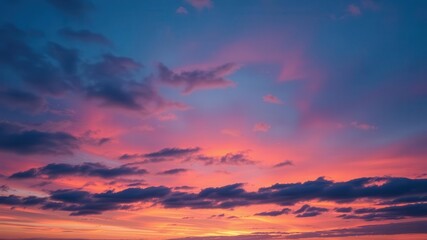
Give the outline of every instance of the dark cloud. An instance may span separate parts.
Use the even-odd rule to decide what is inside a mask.
[[[101,164],[97,163],[84,163],[80,165],[73,165],[62,163],[59,164],[54,163],[35,169],[34,168],[23,172],[18,172],[10,176],[10,178],[22,179],[29,178],[41,177],[54,178],[70,175],[89,176],[105,178],[114,178],[119,176],[136,175],[141,175],[149,173],[144,169],[140,169],[133,167],[122,166],[114,168],[109,168]]]
[[[211,216],[207,218],[209,219],[217,218],[221,218],[225,217],[225,214],[216,214],[215,215],[211,215]]]
[[[80,57],[78,51],[75,49],[70,49],[66,48],[63,46],[56,43],[50,42],[48,45],[47,52],[51,57],[57,61],[65,73],[70,75],[78,73],[77,72],[78,65],[80,62]],[[74,79],[75,82],[78,79]]]
[[[27,178],[34,178],[38,177],[38,170],[34,168],[33,168],[26,171],[20,172],[15,173],[10,176],[10,178],[24,179]]]
[[[254,215],[259,216],[277,216],[285,214],[289,214],[291,211],[291,209],[287,208],[282,208],[284,209],[274,211],[262,212],[257,213]]]
[[[112,139],[108,137],[98,137],[96,131],[89,131],[91,130],[87,131],[80,137],[80,141],[91,145],[100,146],[107,143],[111,141]]]
[[[50,199],[55,200],[67,203],[78,203],[82,204],[86,202],[90,201],[91,195],[89,192],[77,190],[63,189],[65,190],[58,190],[51,192]]]
[[[142,155],[138,154],[124,154],[120,156],[119,159],[120,160],[128,160],[142,157]]]
[[[132,75],[133,71],[141,69],[142,65],[129,58],[122,57],[118,57],[108,54],[110,55],[104,55],[102,61],[92,64],[88,64],[86,68],[86,73],[89,83],[86,88],[86,93],[89,99],[100,99],[102,106],[115,106],[133,110],[142,110],[142,106],[138,101],[139,98],[146,98],[150,99],[156,95],[151,88],[147,85],[130,80],[128,80]]]
[[[165,170],[167,171],[160,172],[157,174],[164,175],[173,175],[183,173],[189,171],[188,169],[180,168],[174,168],[176,169]]]
[[[229,153],[219,157],[202,155],[198,155],[191,158],[188,158],[187,161],[194,160],[200,161],[204,163],[206,165],[218,164],[235,165],[252,165],[256,163],[256,161],[250,159],[246,152],[242,151],[243,152]]]
[[[99,62],[86,64],[84,74],[86,81],[84,90],[88,99],[94,99],[99,101],[101,106],[110,107],[115,107],[138,111],[145,114],[161,111],[168,108],[183,109],[187,107],[183,104],[169,101],[163,98],[153,87],[149,80],[139,81],[134,80],[136,74],[143,66],[131,58],[115,56],[111,54],[105,54]]]
[[[98,145],[102,145],[111,141],[111,138],[107,138],[106,137],[98,139]]]
[[[94,43],[103,45],[107,46],[111,46],[112,45],[111,41],[104,36],[104,35],[87,30],[74,30],[70,28],[63,28],[58,31],[58,34],[65,38],[81,42],[90,43]]]
[[[94,9],[94,6],[91,1],[87,0],[48,0],[46,1],[63,13],[74,17],[82,17],[86,15],[86,14]]]
[[[129,188],[119,192],[109,191],[97,194],[92,194],[86,191],[69,189],[56,190],[52,192],[48,201],[44,199],[38,203],[32,204],[40,204],[43,209],[58,210],[71,212],[70,216],[78,216],[100,214],[105,211],[121,209],[129,209],[132,207],[126,203],[131,203],[147,201],[154,198],[160,198],[166,195],[170,192],[170,189],[165,187],[150,187],[146,188]],[[21,203],[27,199],[13,196],[13,198],[4,200],[0,197],[0,204],[13,205],[24,205]]]
[[[398,219],[418,217],[427,217],[427,203],[419,203],[417,204],[412,204],[396,206],[392,206],[381,208],[366,208],[358,209],[354,210],[353,214],[345,214],[340,216],[341,218],[346,219],[362,219],[367,221],[382,220]]]
[[[328,211],[329,210],[325,208],[315,207],[311,206],[307,204],[305,204],[300,208],[293,213],[296,214],[296,217],[312,217],[317,216],[323,213]]]
[[[353,208],[352,210],[352,207],[341,207],[333,209],[336,211],[334,212],[343,213],[347,213],[352,212]]]
[[[352,202],[358,199],[368,198],[387,199],[404,196],[423,194],[427,191],[427,179],[389,178],[385,177],[383,178],[361,178],[355,179],[345,182],[335,182],[319,178],[314,181],[308,181],[303,183],[283,184],[276,184],[267,188],[261,188],[258,192],[270,195],[275,198],[280,199],[282,204],[293,204],[298,201],[320,200],[325,201],[333,201],[339,203]]]
[[[349,228],[343,228],[320,231],[308,232],[301,232],[297,233],[293,232],[255,232],[247,235],[229,236],[198,237],[176,238],[172,240],[218,240],[222,239],[231,240],[249,240],[272,239],[303,239],[308,238],[312,239],[329,238],[340,238],[353,237],[357,238],[363,236],[375,236],[382,235],[386,236],[390,235],[411,234],[427,234],[427,221],[413,221],[411,222],[406,222],[392,223],[373,225],[366,225]]]
[[[72,190],[51,193],[51,199],[57,202],[51,206],[43,208],[71,211],[75,214],[89,214],[92,206],[99,214],[103,211],[116,209],[133,208],[129,204],[142,201],[148,201],[152,203],[161,205],[166,208],[218,209],[232,209],[237,207],[264,204],[274,204],[279,206],[290,205],[310,201],[325,201],[341,203],[367,199],[372,202],[380,202],[386,199],[393,199],[412,196],[424,195],[427,191],[427,179],[390,178],[363,178],[355,179],[345,182],[338,182],[328,181],[322,178],[301,183],[276,184],[265,188],[261,188],[257,191],[249,192],[243,189],[243,184],[239,183],[218,187],[206,188],[197,193],[176,191],[164,186],[143,188],[128,188],[118,192],[110,191],[96,194],[83,192],[79,190]],[[387,206],[383,208],[371,208],[354,210],[351,214],[345,214],[338,217],[345,218],[358,218],[366,220],[387,219],[397,219],[411,217],[425,217],[427,213],[426,203],[400,206]],[[110,172],[121,171],[122,168],[94,170],[89,166],[89,170],[80,170],[87,166],[78,165],[73,167],[66,166],[62,169],[53,164],[53,168],[41,168],[34,170],[36,175],[43,171],[47,176],[52,169],[58,177],[60,172],[64,174],[77,174],[82,173],[87,176],[100,176],[104,177],[117,175]],[[328,211],[326,208],[314,207],[306,204],[293,212],[297,217],[313,217]],[[72,199],[74,195],[78,199],[86,199],[82,203]],[[273,215],[277,212],[265,212],[264,215]],[[32,171],[24,174],[34,175]],[[350,210],[341,208],[341,212]],[[138,170],[127,170],[133,173]]]
[[[10,24],[0,26],[0,63],[7,71],[8,75],[3,77],[12,78],[7,83],[9,87],[0,89],[4,93],[0,99],[0,104],[8,104],[8,108],[24,108],[29,109],[36,106],[41,106],[47,97],[64,97],[64,93],[70,92],[85,96],[89,99],[98,101],[101,106],[119,108],[138,111],[145,115],[170,109],[184,109],[188,107],[184,104],[167,100],[161,96],[153,86],[149,78],[143,79],[138,75],[143,65],[130,58],[117,56],[110,54],[104,54],[99,61],[93,62],[83,61],[77,49],[70,49],[56,43],[49,42],[46,48],[41,48],[36,51],[30,43],[35,43],[31,34]],[[87,31],[73,33],[89,35]],[[61,32],[70,34],[72,30],[68,29]],[[24,90],[28,87],[31,91]],[[10,89],[19,89],[19,91]]]
[[[232,81],[225,79],[225,77],[231,74],[236,71],[239,67],[238,65],[233,63],[229,63],[207,70],[201,70],[185,71],[178,73],[174,72],[161,63],[159,63],[158,67],[159,77],[160,81],[166,84],[176,87],[181,87],[183,88],[182,92],[186,94],[199,89],[218,88],[223,88],[235,85]]]
[[[38,95],[31,92],[24,91],[17,89],[0,89],[0,105],[1,105],[9,109],[18,109],[30,112],[37,112],[43,109],[46,104],[44,99]]]
[[[96,63],[86,65],[86,70],[89,77],[96,78],[103,78],[105,82],[105,80],[115,80],[115,78],[120,77],[127,76],[131,76],[132,71],[140,70],[143,66],[143,65],[130,58],[117,56],[110,54],[106,54],[102,56],[102,60]]]
[[[410,203],[414,203],[427,202],[427,196],[409,196],[411,197],[407,197],[397,198],[389,201],[385,201],[379,204],[386,205],[399,204]]]
[[[165,148],[160,150],[160,151],[149,153],[142,155],[145,157],[151,158],[166,157],[180,157],[189,155],[200,151],[202,149],[198,147],[194,147],[196,148]]]
[[[46,200],[46,198],[42,198],[33,196],[25,197],[19,197],[14,195],[11,195],[7,196],[0,196],[0,204],[14,206],[31,206],[41,204],[45,202]]]
[[[309,181],[302,183],[276,184],[265,188],[261,188],[255,192],[248,192],[242,188],[242,184],[234,184],[219,188],[207,188],[202,190],[199,194],[187,193],[177,193],[161,201],[166,207],[177,208],[181,207],[198,208],[232,208],[240,206],[245,206],[257,204],[276,204],[281,206],[292,205],[297,203],[315,200],[320,201],[329,201],[339,203],[346,203],[364,199],[374,199],[378,200],[391,199],[407,196],[411,196],[424,195],[427,191],[427,179],[387,178],[361,178],[352,180],[345,182],[335,182],[326,180],[322,177],[314,181]],[[306,206],[296,212],[296,214],[302,214],[298,217],[303,217],[314,216],[326,211],[320,208]]]
[[[239,165],[242,164],[253,164],[256,162],[249,159],[248,158],[244,152],[241,152],[237,153],[228,153],[220,158],[220,163],[223,164]]]
[[[192,155],[193,154],[198,152],[202,149],[198,147],[193,147],[195,148],[164,148],[158,151],[144,154],[124,154],[118,158],[121,160],[128,160],[138,158],[149,158],[144,161],[138,163],[149,163],[166,161],[171,160],[175,160],[169,158],[179,158]]]
[[[0,27],[0,34],[3,38],[0,38],[0,63],[4,68],[9,70],[14,73],[14,78],[18,77],[20,81],[21,81],[33,89],[41,93],[56,95],[63,93],[71,88],[75,83],[68,78],[64,76],[62,70],[56,66],[49,60],[45,54],[37,52],[27,43],[32,39],[31,35],[27,32],[21,30],[13,25],[9,24]]]
[[[105,200],[110,202],[125,203],[140,202],[148,199],[159,198],[163,197],[170,193],[170,189],[166,187],[161,186],[159,187],[136,188],[130,188],[123,190],[119,192],[108,191],[104,193],[94,195],[94,198]]]
[[[292,161],[290,160],[286,160],[284,161],[274,165],[273,167],[276,168],[287,166],[291,166],[294,165]]]
[[[220,198],[230,198],[237,197],[246,192],[245,191],[242,187],[244,185],[241,183],[237,183],[235,184],[228,185],[226,186],[213,188],[213,187],[203,189],[199,194],[199,197],[206,198],[211,198],[215,199]]]
[[[10,188],[6,185],[0,185],[0,192],[8,192]]]
[[[7,123],[0,123],[0,150],[4,151],[13,152],[19,154],[53,154],[57,155],[62,154],[71,154],[77,147],[78,149],[79,141],[75,137],[67,133],[61,132],[44,132],[36,130],[27,130],[15,125]]]
[[[423,234],[427,233],[427,221],[415,221],[411,222],[406,222],[392,223],[376,225],[367,225],[350,228],[334,229],[330,230],[310,232],[291,234],[286,235],[286,239],[292,239],[315,238],[332,238],[353,237],[351,236],[358,237],[362,236],[383,235],[412,234]]]

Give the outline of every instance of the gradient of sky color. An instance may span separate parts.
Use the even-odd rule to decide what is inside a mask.
[[[295,0],[42,0],[0,0],[0,239],[50,238],[55,239],[404,239],[427,239],[427,1],[333,0],[317,1]]]

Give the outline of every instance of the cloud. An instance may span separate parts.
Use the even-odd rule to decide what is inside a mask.
[[[312,239],[329,238],[343,238],[352,237],[359,238],[362,236],[375,236],[382,235],[386,236],[390,235],[411,234],[423,234],[427,233],[427,221],[414,221],[410,222],[389,223],[374,225],[366,225],[349,228],[340,228],[321,231],[307,232],[255,232],[250,234],[234,236],[223,236],[201,237],[194,237],[176,238],[172,240],[216,240],[220,239],[233,240],[247,240],[270,239],[303,239],[308,238]]]
[[[206,165],[210,165],[214,164],[218,165],[222,164],[229,165],[252,165],[256,163],[256,161],[252,160],[247,156],[247,152],[245,151],[240,151],[242,152],[230,153],[226,153],[225,155],[221,156],[215,156],[197,155],[193,157],[186,159],[186,161],[194,160],[202,162]]]
[[[90,201],[91,194],[89,192],[78,190],[64,189],[60,189],[62,190],[56,190],[51,192],[50,198],[53,200],[61,201],[67,203],[78,203],[83,204],[86,202]]]
[[[160,172],[157,174],[164,175],[173,175],[183,173],[188,171],[188,169],[180,168],[174,168],[176,169],[165,170],[167,171]]]
[[[37,52],[26,42],[33,38],[30,33],[21,30],[11,24],[0,26],[0,34],[3,38],[0,38],[0,64],[6,69],[14,73],[19,80],[25,84],[24,86],[30,87],[38,92],[53,95],[59,95],[72,88],[75,84],[72,79],[66,77],[61,69],[56,66],[47,58],[45,54]]]
[[[219,163],[222,164],[240,165],[241,164],[255,164],[255,161],[249,159],[246,154],[245,152],[239,152],[237,153],[228,153],[223,156],[219,159]]]
[[[111,41],[104,36],[104,35],[90,31],[85,29],[81,30],[74,30],[70,28],[63,28],[58,31],[58,34],[65,38],[72,40],[81,42],[86,43],[93,43],[102,45],[106,46],[110,46],[112,45]]]
[[[391,205],[407,203],[414,203],[427,202],[427,195],[423,196],[417,196],[403,197],[394,199],[390,201],[386,201],[379,203],[382,205]]]
[[[193,7],[199,10],[202,10],[206,8],[212,8],[213,6],[213,4],[211,0],[187,0],[185,1]]]
[[[192,148],[165,148],[160,150],[160,151],[149,153],[142,155],[145,157],[151,158],[164,157],[180,157],[190,155],[198,152],[202,149],[199,147],[196,147]]]
[[[368,225],[360,226],[352,228],[346,228],[327,230],[321,231],[298,233],[289,235],[285,235],[287,239],[293,239],[316,238],[328,238],[353,237],[351,236],[358,237],[362,236],[385,235],[410,234],[416,234],[427,233],[427,221],[415,221],[411,222],[407,222],[391,223],[375,225]]]
[[[131,203],[144,202],[154,203],[168,208],[217,209],[232,209],[238,207],[265,204],[274,204],[280,206],[289,206],[308,201],[325,201],[337,203],[347,203],[359,200],[366,200],[374,202],[404,197],[424,195],[427,191],[427,179],[419,179],[397,178],[387,177],[389,178],[359,178],[344,182],[332,182],[319,177],[317,180],[298,183],[275,184],[269,187],[260,188],[256,191],[246,191],[241,182],[220,187],[211,187],[205,188],[196,193],[176,191],[164,186],[143,188],[127,188],[118,192],[110,191],[99,193],[85,193],[79,192],[71,194],[81,196],[75,199],[86,199],[84,200],[70,200],[71,196],[61,200],[51,194],[51,198],[57,202],[51,203],[45,203],[41,208],[57,210],[70,211],[74,214],[99,214],[104,211],[118,209],[132,209]],[[391,219],[410,217],[422,217],[426,215],[426,203],[412,204],[405,206],[389,206],[377,209],[373,208],[354,210],[352,214],[338,216],[342,218],[346,216],[357,216],[347,218],[358,218],[369,220],[365,215],[375,214],[374,218]],[[325,208],[314,207],[306,204],[293,212],[297,217],[313,217],[329,210]],[[16,201],[18,206],[24,197],[16,197],[10,200],[3,200],[3,204],[13,205]],[[85,169],[84,175],[111,176],[110,174],[94,173]],[[61,172],[69,173],[70,169],[67,165]],[[46,171],[42,169],[36,169],[36,176],[39,171]],[[110,172],[106,169],[100,172]],[[55,170],[56,176],[58,176],[58,170]],[[71,172],[77,172],[72,168]]]
[[[90,131],[87,131],[81,136],[80,137],[81,142],[83,142],[91,145],[100,146],[105,144],[111,141],[112,139],[108,137],[104,137],[96,136],[97,135],[97,131],[93,131],[89,130]]]
[[[58,62],[66,74],[76,74],[77,72],[78,65],[80,61],[80,58],[77,50],[75,49],[69,49],[62,46],[56,43],[50,42],[48,45],[48,52],[49,56],[50,56]]]
[[[148,79],[144,81],[136,81],[132,79],[136,72],[137,72],[144,66],[130,58],[115,56],[111,54],[105,54],[99,62],[90,64],[86,64],[85,75],[88,80],[85,89],[86,94],[89,99],[94,99],[100,101],[102,107],[116,107],[138,111],[145,114],[156,112],[169,108],[183,109],[187,107],[180,103],[168,101],[161,96],[153,87],[151,83]]]
[[[158,64],[159,80],[163,83],[171,86],[183,88],[182,92],[185,94],[188,94],[196,90],[202,89],[223,88],[229,87],[235,84],[231,81],[224,78],[236,71],[239,67],[237,64],[231,63],[224,64],[214,68],[206,70],[201,70],[183,71],[178,73],[174,72],[161,63]]]
[[[260,123],[256,123],[253,128],[253,131],[258,132],[265,132],[269,131],[269,130],[271,127],[272,126],[268,124],[263,122],[258,122]]]
[[[91,1],[87,0],[48,0],[46,1],[63,13],[74,17],[82,17],[94,9],[94,6]]]
[[[356,16],[361,15],[361,13],[362,13],[360,9],[357,5],[353,4],[350,4],[347,8],[347,10],[351,15]]]
[[[120,176],[135,175],[141,175],[149,173],[144,169],[140,169],[133,167],[122,166],[114,168],[109,168],[101,164],[97,163],[84,163],[80,165],[73,165],[62,163],[53,163],[47,165],[43,167],[30,169],[26,171],[14,173],[9,178],[16,179],[20,179],[41,177],[54,178],[65,176],[75,175],[80,176],[88,176],[99,177],[108,179]]]
[[[203,163],[206,165],[218,164],[217,165],[223,164],[232,165],[251,165],[257,162],[249,158],[247,151],[243,151],[232,153],[227,153],[221,156],[209,156],[201,154],[197,154],[202,151],[200,147],[188,148],[164,148],[158,151],[142,154],[124,154],[119,157],[119,160],[143,159],[145,160],[134,162],[129,163],[125,165],[132,165],[163,162],[165,161],[182,160],[183,162],[194,161],[198,161]]]
[[[283,209],[275,211],[264,212],[260,212],[255,214],[257,216],[277,216],[285,214],[289,214],[291,211],[291,209],[287,208],[283,208]]]
[[[297,215],[295,216],[300,218],[303,217],[314,217],[320,215],[324,212],[326,212],[329,210],[325,208],[315,207],[313,207],[307,204],[304,205],[293,213]]]
[[[353,208],[352,210],[352,207],[341,207],[333,209],[335,210],[335,212],[341,213],[345,213],[352,212]]]
[[[1,88],[5,93],[0,100],[0,105],[12,102],[17,105],[8,108],[29,108],[30,104],[29,98],[34,99],[31,106],[44,103],[46,97],[65,97],[67,92],[75,93],[79,96],[83,95],[90,100],[96,101],[103,107],[111,107],[137,111],[145,115],[158,114],[168,109],[187,109],[186,105],[181,103],[167,100],[160,95],[153,86],[151,77],[141,80],[135,80],[143,66],[131,58],[116,56],[112,54],[104,54],[99,61],[92,62],[82,61],[78,50],[67,48],[57,43],[49,42],[45,48],[40,48],[36,51],[29,43],[33,43],[34,36],[30,33],[22,30],[10,24],[0,26],[0,63],[13,77],[8,88]],[[74,31],[69,29],[61,32],[69,34],[91,35],[91,39],[96,38],[87,31]],[[13,89],[19,89],[19,93]]]
[[[23,91],[19,89],[0,89],[0,104],[6,108],[11,109],[17,109],[26,111],[31,112],[37,112],[45,108],[47,102],[41,97],[31,92]]]
[[[201,191],[200,190],[199,196],[203,198],[208,198],[208,199],[212,198],[217,199],[224,199],[232,197],[236,197],[245,192],[242,188],[243,184],[241,183],[237,183],[229,185],[228,185],[221,187],[214,187],[206,188]]]
[[[157,116],[158,120],[163,121],[172,121],[177,119],[177,116],[175,114],[171,113],[164,113],[166,114],[161,114]]]
[[[138,202],[154,198],[160,198],[166,196],[171,190],[166,187],[161,186],[159,187],[137,188],[129,188],[118,192],[108,191],[104,193],[99,194],[95,194],[94,197],[103,200],[107,200],[112,202],[123,203],[127,203]]]
[[[264,96],[263,99],[264,102],[275,104],[283,104],[283,102],[277,97],[271,94],[268,94]]]
[[[318,178],[318,180],[299,183],[276,184],[269,187],[261,188],[255,192],[248,192],[243,189],[241,184],[234,184],[219,188],[211,188],[203,189],[199,194],[187,193],[179,193],[173,194],[168,198],[162,200],[163,206],[173,208],[185,207],[194,208],[232,208],[240,206],[244,206],[260,204],[276,204],[282,206],[289,206],[294,205],[300,202],[313,201],[326,201],[338,203],[347,203],[364,199],[378,200],[391,199],[406,196],[415,196],[424,194],[427,190],[427,179],[387,178],[363,178],[355,179],[345,182],[334,182],[326,180],[323,178]],[[328,210],[307,205],[303,207],[295,212],[300,217],[306,217],[318,215]]]
[[[277,168],[286,166],[290,166],[294,165],[292,161],[290,160],[286,160],[284,161],[274,165],[273,168]]]
[[[0,204],[6,205],[17,206],[28,206],[37,205],[45,202],[46,200],[46,198],[41,198],[33,196],[25,197],[24,198],[13,195],[8,195],[10,196],[0,196]]]
[[[20,154],[51,154],[53,155],[70,154],[79,147],[79,142],[77,138],[65,132],[44,132],[36,130],[28,130],[16,125],[8,123],[0,123],[0,150]]]
[[[376,126],[365,123],[361,123],[356,121],[352,121],[354,122],[351,122],[351,126],[358,129],[367,131],[370,130],[374,130],[378,128]]]
[[[201,149],[200,147],[188,148],[179,148],[173,147],[175,148],[164,148],[158,151],[144,154],[124,154],[118,158],[121,160],[126,160],[138,158],[148,158],[145,163],[154,162],[158,162],[170,160],[174,160],[168,158],[180,158],[192,155],[200,151]]]
[[[6,185],[0,185],[0,192],[8,192],[10,188]]]
[[[222,134],[234,137],[238,137],[240,136],[240,132],[238,130],[230,129],[223,129],[219,132]]]
[[[182,6],[181,6],[177,8],[176,11],[177,14],[185,15],[189,13],[188,12],[186,8]]]
[[[427,217],[427,203],[418,203],[416,204],[412,204],[395,206],[391,206],[380,208],[367,208],[357,209],[353,211],[353,214],[344,214],[338,217],[345,219],[362,219],[366,221],[383,220],[388,220],[408,218],[419,217]]]

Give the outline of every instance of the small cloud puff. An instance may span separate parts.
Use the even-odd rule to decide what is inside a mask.
[[[262,122],[258,122],[260,123],[256,123],[253,128],[253,131],[258,132],[266,132],[270,130],[271,126],[269,124]]]

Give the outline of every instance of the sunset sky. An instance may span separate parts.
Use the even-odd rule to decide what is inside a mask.
[[[331,0],[318,1],[298,0],[0,0],[0,239],[185,239],[189,240],[328,239],[427,239],[427,1]]]

